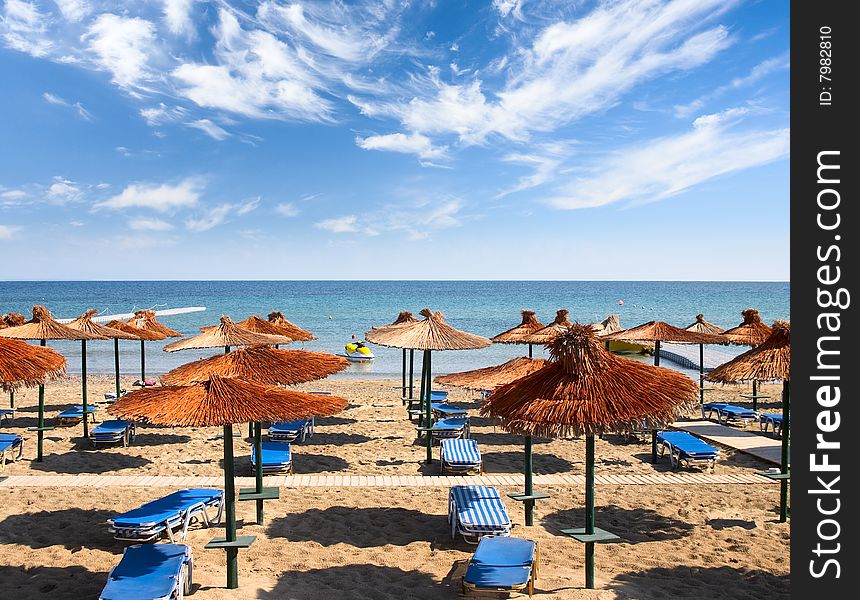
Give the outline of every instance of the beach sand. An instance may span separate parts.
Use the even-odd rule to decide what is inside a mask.
[[[524,527],[522,506],[505,499],[515,526],[513,534],[540,542],[542,561],[537,597],[621,599],[626,598],[788,598],[790,525],[777,523],[778,487],[766,482],[759,485],[597,485],[597,525],[622,536],[619,542],[597,546],[597,591],[584,591],[584,546],[560,534],[559,529],[583,525],[584,488],[549,485],[550,498],[537,504],[535,528]],[[253,525],[253,503],[238,503],[241,535],[258,535],[255,545],[239,554],[240,590],[224,590],[224,552],[203,549],[207,541],[224,530],[193,529],[187,537],[195,556],[194,580],[199,586],[192,598],[233,598],[379,598],[450,598],[458,596],[461,576],[474,547],[449,538],[446,487],[346,488],[281,488],[281,499],[266,503],[266,524]],[[169,492],[169,488],[0,488],[0,596],[12,598],[96,598],[111,566],[117,562],[125,544],[111,538],[105,520]],[[351,401],[340,416],[317,420],[315,436],[293,446],[296,474],[403,475],[438,474],[438,460],[429,467],[399,398],[399,381],[335,379],[302,386],[309,390],[329,390]],[[93,449],[82,437],[81,425],[47,432],[44,463],[35,463],[35,434],[25,429],[35,424],[36,390],[16,394],[17,419],[2,430],[25,434],[25,459],[8,465],[2,475],[114,474],[124,475],[221,476],[220,428],[160,428],[141,425],[134,446]],[[597,474],[647,474],[670,471],[667,458],[652,466],[648,443],[631,443],[611,434],[596,442]],[[472,436],[479,441],[488,475],[522,473],[523,438],[506,434],[481,417],[472,417]],[[584,440],[535,440],[535,473],[584,473]],[[80,380],[72,378],[48,385],[45,400],[49,417],[79,400]],[[746,474],[772,466],[757,459],[723,449],[717,474]],[[749,386],[728,386],[709,393],[707,400],[737,402]],[[249,443],[237,440],[237,475],[249,475]],[[450,401],[475,410],[479,405],[474,393],[450,389]],[[111,378],[93,377],[88,382],[93,401],[112,388]],[[779,386],[762,385],[762,392],[779,399]],[[97,419],[109,417],[101,408]]]

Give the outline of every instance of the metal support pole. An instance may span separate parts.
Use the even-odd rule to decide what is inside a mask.
[[[414,349],[409,349],[409,384],[408,397],[410,401],[413,399],[414,383]]]
[[[525,438],[525,495],[530,497],[533,493],[533,465],[532,436],[528,434]],[[534,522],[534,500],[529,499],[524,501],[525,515],[525,526],[533,526]]]
[[[430,428],[433,424],[432,417],[431,399],[432,377],[432,366],[431,351],[425,349],[427,366],[426,373],[426,382],[425,386],[426,396],[425,426]],[[432,437],[431,432],[427,432],[426,446],[427,452],[426,461],[427,465],[432,463]]]
[[[427,364],[427,351],[424,351],[422,358],[422,363],[421,376],[419,390],[419,403],[418,408],[423,410],[423,406],[425,395],[426,372]],[[423,414],[419,413],[419,419],[418,421],[419,427],[425,427],[430,425],[425,423]]]
[[[407,390],[406,392],[406,382],[407,360],[407,349],[403,347],[402,352],[402,360],[401,399],[404,405],[406,401]]]
[[[43,462],[44,425],[45,427],[44,412],[44,384],[40,384],[38,391],[38,417],[37,424],[38,428],[37,435],[37,462]],[[45,347],[47,342],[43,338],[40,342],[40,346]]]
[[[145,383],[145,342],[142,338],[140,342],[141,346],[141,383]]]
[[[595,502],[595,487],[594,483],[595,477],[595,455],[594,436],[589,434],[586,438],[586,479],[585,520],[585,534],[594,534],[595,522],[594,506]],[[594,542],[588,542],[585,544],[586,556],[586,589],[594,589]]]
[[[700,344],[699,353],[700,363],[699,368],[700,396],[700,404],[703,405],[704,403],[704,380],[703,357],[703,344]]]
[[[781,435],[782,439],[781,452],[781,473],[786,475],[789,471],[789,452],[790,430],[790,381],[784,379],[782,397],[783,404],[782,419],[782,426]],[[780,522],[786,522],[788,517],[788,480],[783,478],[780,482]]]
[[[533,358],[533,348],[532,344],[528,344],[528,356],[529,358]]]
[[[10,408],[14,409],[15,405],[14,390],[10,390],[9,396],[10,400]]]
[[[652,460],[652,464],[656,464],[658,456],[657,451],[657,430],[652,428],[651,433],[651,440]],[[656,339],[655,343],[654,366],[660,366],[660,353],[661,341]]]
[[[115,359],[114,361],[115,365],[115,377],[116,395],[116,399],[120,398],[121,389],[120,374],[120,368],[119,345],[119,339],[115,337],[114,341]]]
[[[89,437],[87,406],[87,355],[86,340],[81,340],[82,348],[81,366],[82,380],[82,397],[83,419],[83,435],[85,439]]]
[[[234,474],[233,443],[232,424],[223,425],[224,447],[224,477],[225,499],[225,533],[226,541],[231,542],[237,541],[235,499]],[[229,546],[226,550],[227,560],[227,589],[234,589],[238,588],[238,548]],[[262,458],[258,455],[257,459],[259,467]]]
[[[261,494],[263,490],[262,452],[262,426],[259,421],[255,425],[254,441],[255,445],[255,454],[257,458],[257,465],[255,469],[255,482],[256,486],[255,490],[257,494]],[[256,499],[256,516],[258,525],[262,525],[264,518],[264,501],[261,499]]]
[[[752,384],[752,397],[753,395],[752,401],[753,405],[752,407],[753,411],[757,411],[757,402],[758,390],[757,381],[753,379]]]

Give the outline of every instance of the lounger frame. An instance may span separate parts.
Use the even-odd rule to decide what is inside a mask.
[[[123,447],[128,447],[133,441],[136,434],[136,427],[134,423],[129,421],[126,427],[122,432],[114,433],[105,432],[100,434],[95,427],[90,433],[90,439],[93,445],[114,443],[121,442]]]
[[[528,594],[529,598],[533,598],[534,588],[534,582],[538,579],[540,566],[540,544],[535,540],[535,553],[531,567],[529,581],[523,585],[501,588],[478,588],[475,584],[470,584],[465,581],[465,574],[461,581],[462,594],[481,592],[479,593],[514,593],[521,592],[526,589]],[[489,538],[495,536],[485,536]]]
[[[507,524],[485,524],[475,525],[462,523],[460,520],[456,502],[456,495],[453,490],[458,487],[470,487],[468,486],[455,486],[450,489],[449,496],[448,521],[450,526],[452,539],[456,540],[457,534],[461,535],[464,540],[467,544],[475,545],[479,543],[480,539],[485,536],[492,535],[502,537],[506,537],[510,535],[512,524],[509,515]],[[504,508],[504,503],[496,490],[497,498]],[[478,487],[493,487],[491,486],[475,486]],[[505,507],[505,514],[507,517],[507,510]]]
[[[159,598],[155,598],[152,600],[183,600],[185,596],[192,594],[193,584],[193,556],[190,547],[186,546],[186,552],[182,566],[179,573],[179,577],[176,579],[174,587],[169,596],[163,596]],[[127,552],[136,548],[141,547],[141,544],[135,544],[124,549],[122,558],[120,562],[125,558]],[[108,580],[109,582],[114,572],[119,566],[119,564],[113,566],[108,574]],[[98,599],[103,600],[104,589]]]
[[[298,439],[301,443],[308,437],[313,437],[315,430],[315,424],[314,419],[312,416],[311,419],[306,419],[303,427],[295,430],[286,430],[282,432],[274,432],[273,434],[271,427],[267,431],[267,436],[270,441],[292,442]]]
[[[752,422],[757,422],[759,417],[757,412],[750,410],[741,415],[736,414],[735,412],[726,410],[718,404],[702,404],[702,418],[710,420],[716,412],[717,424],[727,425],[740,422],[743,427]],[[733,405],[723,405],[744,410],[742,407],[737,407]]]
[[[716,462],[719,457],[719,450],[715,448],[715,452],[704,455],[700,455],[692,454],[680,448],[669,440],[663,438],[659,438],[660,444],[660,458],[664,456],[666,450],[668,449],[671,467],[675,470],[683,466],[689,467],[694,466],[705,466],[709,471],[714,472]]]
[[[444,475],[446,471],[459,474],[477,471],[479,475],[483,475],[483,462],[479,451],[479,458],[477,462],[471,463],[453,463],[446,460],[444,440],[440,441],[440,474]]]
[[[781,438],[783,424],[782,415],[776,415],[763,413],[759,415],[759,425],[760,429],[763,433],[767,433],[769,428],[772,428],[773,434]]]
[[[15,437],[13,438],[15,439],[7,440],[11,444],[0,452],[0,469],[4,469],[7,461],[14,462],[20,459],[23,454],[23,437],[16,434],[7,434]]]
[[[290,459],[288,463],[278,463],[260,466],[263,474],[274,474],[286,472],[289,476],[293,474],[293,456],[291,446],[290,449]],[[249,457],[252,473],[256,473],[257,465],[255,461],[253,460],[255,451],[252,445],[252,455]],[[289,445],[289,443],[287,442],[278,441],[277,443],[285,443]]]
[[[206,501],[202,501],[190,506],[164,521],[153,523],[146,523],[136,527],[122,527],[116,526],[113,519],[108,520],[109,530],[117,540],[143,542],[153,541],[159,538],[165,533],[171,543],[176,543],[177,538],[181,541],[185,540],[190,525],[199,520],[208,528],[215,524],[220,524],[224,506],[224,497],[223,492],[220,497]],[[207,511],[212,508],[218,508],[214,520],[210,518]],[[175,530],[179,529],[179,535],[177,536]]]
[[[67,409],[58,414],[55,419],[55,424],[62,427],[67,426],[73,426],[81,423],[84,418],[91,417],[91,423],[97,423],[95,415],[97,407],[93,405],[88,405],[86,413],[82,413],[81,416],[67,416],[62,414],[73,409]]]

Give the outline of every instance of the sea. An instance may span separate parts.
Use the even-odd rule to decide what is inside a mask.
[[[204,311],[159,317],[159,322],[188,336],[196,335],[202,326],[217,324],[223,314],[237,322],[254,313],[264,318],[272,310],[281,310],[289,321],[313,332],[319,339],[309,342],[295,342],[289,348],[341,353],[354,334],[359,340],[370,327],[390,324],[401,310],[417,313],[424,308],[442,312],[450,326],[490,337],[521,323],[520,309],[532,309],[544,325],[551,323],[558,309],[568,309],[570,320],[584,323],[599,322],[611,314],[619,314],[623,328],[658,319],[683,328],[692,323],[700,312],[709,321],[726,329],[740,324],[742,309],[757,308],[766,323],[789,318],[789,282],[559,281],[13,281],[0,283],[0,314],[16,311],[29,317],[34,304],[46,305],[55,318],[73,318],[92,308],[103,314],[129,313],[144,308],[159,310],[196,306]],[[495,344],[481,350],[434,352],[432,362],[434,375],[490,366],[526,354],[526,346]],[[367,378],[401,378],[402,350],[370,345],[376,357],[371,363],[355,363],[336,377]],[[160,374],[189,361],[220,353],[223,349],[162,352],[162,347],[171,340],[146,343],[146,376]],[[90,375],[114,373],[113,341],[92,341],[87,343],[87,364]],[[121,372],[127,375],[140,374],[140,343],[120,340]],[[69,374],[80,374],[81,342],[51,341],[47,344],[67,357]],[[724,350],[735,355],[748,348],[727,346]],[[544,348],[534,347],[534,356],[547,356]],[[422,362],[415,352],[416,379]]]

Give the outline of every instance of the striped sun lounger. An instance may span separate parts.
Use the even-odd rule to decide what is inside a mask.
[[[509,536],[512,525],[505,506],[494,486],[453,486],[449,493],[449,501],[448,520],[451,527],[451,535],[454,540],[459,533],[467,543],[476,544],[484,535]]]
[[[261,468],[263,473],[275,473],[285,471],[292,475],[291,447],[289,442],[269,441],[264,441],[262,444],[262,453]],[[252,467],[256,472],[257,464],[256,447],[252,444],[251,463]]]
[[[440,457],[440,470],[441,474],[445,474],[446,469],[450,472],[462,473],[472,471],[478,471],[480,475],[483,473],[482,464],[482,458],[476,440],[470,439],[443,439],[441,442]]]
[[[537,578],[539,567],[539,554],[536,542],[521,538],[486,536],[481,539],[473,556],[470,560],[462,580],[463,592],[491,592],[502,593],[521,592],[528,587],[529,598],[533,594],[534,582]]]
[[[137,544],[126,548],[119,563],[111,569],[106,584],[98,598],[102,600],[181,600],[192,591],[192,570],[193,561],[191,547],[180,544],[165,544],[145,545]]]
[[[124,447],[129,446],[134,438],[136,429],[134,423],[122,420],[109,420],[101,423],[90,432],[90,439],[94,445],[121,442]]]
[[[683,465],[689,466],[696,465],[704,465],[712,471],[719,456],[719,450],[713,446],[685,431],[662,431],[657,433],[657,440],[661,448],[661,458],[667,449],[669,452],[669,456],[672,467],[676,469]]]
[[[758,413],[754,410],[723,403],[707,403],[702,405],[702,417],[710,420],[715,413],[719,424],[727,425],[731,422],[740,422],[743,424],[753,421],[759,421]]]
[[[438,439],[459,438],[464,437],[468,438],[470,436],[468,417],[449,417],[435,421],[429,431],[433,439]]]
[[[4,468],[7,461],[15,461],[21,458],[23,451],[23,439],[21,435],[15,434],[0,433],[0,469]]]
[[[272,424],[267,431],[268,438],[272,441],[291,442],[297,440],[304,441],[306,437],[313,437],[314,429],[314,419],[308,419],[289,421],[280,421]]]
[[[159,538],[165,532],[171,543],[175,541],[174,530],[180,529],[179,541],[185,540],[189,524],[199,519],[208,527],[212,521],[207,514],[207,508],[217,508],[215,523],[220,523],[224,500],[223,491],[216,489],[195,488],[177,491],[161,498],[144,504],[138,508],[108,520],[110,532],[115,534],[115,539],[131,541],[151,541]]]
[[[82,405],[78,405],[67,409],[57,415],[56,420],[58,425],[74,425],[81,422],[84,416],[84,410]],[[96,423],[95,414],[97,407],[88,404],[86,412],[87,416],[91,418],[92,422]]]

